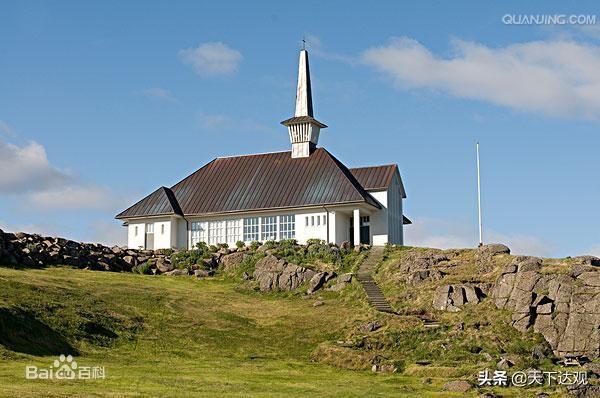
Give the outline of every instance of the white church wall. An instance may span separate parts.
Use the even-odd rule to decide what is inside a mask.
[[[306,211],[297,211],[295,215],[296,223],[296,238],[299,243],[304,244],[306,243],[308,239],[319,239],[327,241],[328,239],[328,225],[331,220],[327,221],[327,213],[324,211],[316,212],[313,210],[308,210]]]
[[[128,229],[128,247],[132,249],[144,248],[145,244],[145,222],[129,222]]]
[[[162,249],[171,248],[171,221],[168,219],[161,219],[159,220],[154,220],[154,249]]]
[[[339,244],[345,241],[350,241],[349,233],[350,229],[350,217],[343,213],[339,212],[335,212],[335,234],[332,236],[335,236],[335,243]]]
[[[382,209],[374,211],[372,216],[370,216],[370,226],[371,240],[373,245],[380,246],[385,245],[389,240],[388,217],[388,193],[387,189],[382,191],[368,191],[382,206]]]

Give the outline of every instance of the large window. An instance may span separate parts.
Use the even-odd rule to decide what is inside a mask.
[[[262,224],[262,237],[261,237],[263,241],[273,240],[277,240],[277,216],[269,216],[261,218]]]
[[[202,242],[207,242],[208,234],[207,226],[208,222],[191,222],[191,243],[192,247],[195,247],[197,243]]]
[[[250,218],[244,218],[243,223],[243,239],[245,242],[258,241],[259,239],[259,217],[252,217]]]
[[[241,220],[237,219],[235,220],[229,220],[226,222],[227,234],[227,244],[232,245],[238,241],[242,240],[241,227]]]
[[[283,215],[279,217],[280,219],[279,225],[280,237],[281,240],[286,239],[291,239],[295,238],[295,215]]]
[[[208,225],[208,243],[212,245],[220,243],[226,243],[226,232],[225,227],[226,221],[210,221]]]

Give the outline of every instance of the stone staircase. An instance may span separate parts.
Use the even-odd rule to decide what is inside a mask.
[[[357,278],[363,287],[366,293],[368,302],[376,309],[379,311],[387,313],[396,314],[385,298],[372,276],[377,264],[383,260],[384,247],[371,247],[371,249],[367,257],[359,267]]]

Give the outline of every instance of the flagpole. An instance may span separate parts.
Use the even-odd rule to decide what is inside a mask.
[[[482,229],[482,221],[481,198],[481,193],[480,170],[480,161],[479,142],[476,143],[477,161],[477,190],[478,210],[479,232],[479,246],[483,246]]]

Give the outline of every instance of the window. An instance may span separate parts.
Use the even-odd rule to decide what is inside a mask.
[[[235,220],[229,220],[226,222],[227,234],[227,242],[230,244],[234,244],[238,241],[242,240],[241,227],[241,222],[240,218]]]
[[[163,224],[161,224],[161,234],[164,235],[165,229],[165,225]]]
[[[370,216],[361,216],[360,219],[361,225],[365,226],[370,225]]]
[[[208,235],[207,234],[207,222],[191,222],[191,241],[192,247],[195,247],[197,243],[202,242],[207,242]]]
[[[261,218],[262,226],[262,241],[273,240],[277,239],[277,216],[269,216]]]
[[[210,221],[208,224],[208,244],[214,245],[220,243],[226,243],[226,238],[225,234],[226,232],[225,227],[226,221]]]
[[[309,226],[309,218],[307,215],[305,218],[305,222],[306,226]]]
[[[154,224],[152,223],[147,223],[146,226],[146,233],[154,233]]]
[[[320,216],[317,216],[316,218],[317,226],[321,225],[320,224]]]
[[[322,215],[323,221],[323,225],[327,225],[327,218],[325,214],[323,217]]]
[[[138,236],[138,226],[135,226],[134,231],[134,235],[137,236]]]
[[[279,227],[280,235],[280,239],[291,239],[295,238],[295,215],[283,215],[279,217],[280,219]]]
[[[314,216],[311,216],[311,226],[314,226],[315,221]]]
[[[251,218],[244,218],[243,223],[243,239],[245,242],[258,241],[259,239],[259,217],[253,217]]]

